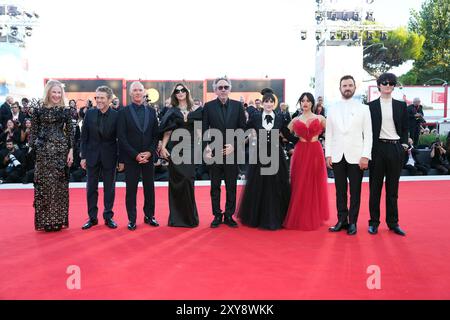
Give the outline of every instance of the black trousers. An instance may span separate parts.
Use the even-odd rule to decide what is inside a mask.
[[[211,186],[210,193],[212,204],[212,209],[213,215],[217,215],[222,214],[220,206],[221,192],[221,182],[223,178],[225,182],[226,192],[225,216],[231,217],[234,213],[236,208],[236,192],[237,188],[238,164],[211,164],[210,167],[210,172]]]
[[[142,182],[144,194],[144,205],[143,210],[146,217],[150,218],[154,216],[155,208],[154,172],[154,165],[151,161],[145,164],[131,163],[125,163],[126,198],[126,207],[129,221],[135,223],[137,218],[136,201],[139,178],[142,173]]]
[[[346,160],[344,155],[340,162],[336,163],[333,163],[333,171],[335,180],[336,198],[336,203],[338,215],[338,220],[341,222],[348,222],[351,224],[356,224],[359,215],[361,192],[361,185],[364,171],[360,169],[359,164],[349,164]],[[350,208],[347,203],[348,181],[350,185]]]
[[[111,219],[114,215],[113,209],[115,197],[115,187],[116,167],[108,168],[104,168],[102,164],[100,162],[94,166],[87,166],[87,195],[88,215],[91,220],[97,219],[98,211],[98,186],[100,174],[102,175],[104,195],[103,201],[104,205],[103,218],[106,219]]]
[[[409,174],[414,176],[418,174],[417,173],[419,170],[422,174],[423,175],[428,175],[428,173],[429,169],[426,166],[419,164],[416,163],[414,166],[410,165],[405,165],[405,170],[406,168],[409,172]]]
[[[392,228],[398,225],[398,206],[397,202],[398,198],[399,180],[403,162],[404,152],[403,148],[400,143],[386,143],[376,141],[372,150],[372,159],[369,164],[369,168],[370,172],[369,181],[370,188],[369,203],[370,216],[369,225],[377,227],[380,223],[380,203],[384,177],[386,179],[385,183],[386,203],[386,222],[388,227]]]

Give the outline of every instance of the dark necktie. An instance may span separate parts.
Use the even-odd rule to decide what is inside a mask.
[[[265,119],[268,124],[272,123],[273,119],[274,118],[270,115],[266,115],[265,118]]]

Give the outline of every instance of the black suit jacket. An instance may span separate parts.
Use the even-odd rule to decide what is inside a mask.
[[[10,105],[6,102],[0,107],[0,124],[4,127],[2,128],[6,128],[6,122],[10,119],[12,119],[12,114]]]
[[[139,153],[149,151],[153,160],[156,158],[156,150],[159,132],[157,115],[153,108],[146,106],[140,106],[145,109],[144,116],[144,126],[142,129],[136,113],[131,104],[119,111],[118,131],[120,152],[120,162],[132,164],[137,164],[136,157]]]
[[[413,104],[407,107],[409,126],[410,128],[421,125],[419,124],[423,122],[424,122],[423,117],[424,116],[423,109],[421,105],[416,109],[415,105]],[[422,118],[416,119],[415,114],[418,113],[422,115]]]
[[[81,159],[85,159],[88,166],[93,167],[100,161],[105,168],[111,168],[117,166],[118,154],[117,132],[119,113],[115,110],[110,108],[108,111],[108,115],[104,124],[104,130],[103,135],[100,135],[98,124],[99,109],[91,109],[86,112],[83,122],[81,134]]]
[[[220,100],[218,98],[216,99],[205,103],[203,110],[203,117],[202,126],[204,132],[210,128],[214,128],[219,130],[223,132],[225,138],[226,129],[245,129],[246,125],[246,119],[244,109],[242,103],[238,101],[229,99],[226,114],[224,119]],[[224,140],[224,144],[226,143]]]
[[[408,119],[407,106],[405,102],[393,99],[392,98],[393,118],[397,134],[399,135],[402,144],[408,144]],[[369,107],[371,115],[373,136],[373,148],[378,144],[381,128],[382,117],[381,110],[380,98],[379,98],[369,103]]]

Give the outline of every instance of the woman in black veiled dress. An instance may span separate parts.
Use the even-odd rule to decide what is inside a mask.
[[[193,110],[193,101],[187,88],[184,84],[179,83],[174,86],[171,96],[171,108],[164,115],[160,124],[160,131],[163,135],[161,151],[161,156],[169,161],[169,214],[168,225],[176,227],[196,227],[199,223],[198,213],[195,198],[194,188],[195,176],[194,151],[194,144],[199,143],[198,135],[202,132],[196,132],[194,128],[194,121],[202,121],[202,112],[201,108]],[[174,163],[174,157],[182,154],[171,154],[174,147],[183,141],[172,141],[171,137],[175,129],[186,129],[189,133],[190,140],[186,143],[190,147],[191,155],[187,160],[180,163]]]
[[[62,85],[59,81],[51,80],[46,84],[43,106],[33,110],[30,143],[30,147],[35,150],[36,156],[34,179],[35,230],[58,231],[69,226],[68,216],[69,204],[69,168],[73,162],[73,152],[74,130],[70,109],[64,106],[64,91]]]

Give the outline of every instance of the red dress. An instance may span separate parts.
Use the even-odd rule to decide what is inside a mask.
[[[322,147],[319,141],[310,142],[323,132],[323,128],[319,119],[315,118],[305,123],[297,119],[293,124],[293,129],[297,136],[307,141],[298,141],[295,147],[293,155],[291,159],[291,197],[288,212],[284,222],[284,227],[288,229],[295,229],[308,231],[318,229],[325,221],[329,219],[329,212],[326,164]]]

